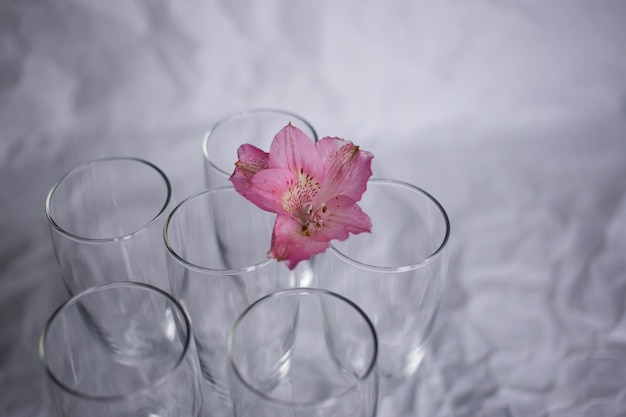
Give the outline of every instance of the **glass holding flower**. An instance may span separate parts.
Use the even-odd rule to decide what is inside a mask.
[[[168,251],[167,264],[173,294],[185,307],[191,317],[204,380],[204,405],[207,415],[216,415],[228,403],[229,393],[227,373],[227,335],[234,320],[246,307],[257,299],[271,292],[297,286],[301,269],[289,270],[285,265],[267,257],[267,253],[274,217],[271,213],[265,212],[250,204],[231,187],[223,187],[202,192],[188,198],[175,208],[166,221],[164,236]]]

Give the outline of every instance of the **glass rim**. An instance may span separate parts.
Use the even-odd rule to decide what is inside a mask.
[[[314,136],[312,139],[314,143],[319,141],[318,135],[315,129],[310,122],[303,117],[296,113],[284,110],[272,108],[257,108],[245,109],[222,118],[212,125],[212,126],[209,130],[205,132],[202,143],[202,151],[205,161],[213,168],[227,177],[229,177],[233,172],[226,172],[215,164],[210,158],[208,152],[208,145],[213,133],[222,126],[248,115],[261,114],[265,113],[270,114],[280,114],[297,119],[310,129]],[[269,149],[264,151],[269,152]]]
[[[39,338],[39,358],[43,365],[46,373],[52,382],[62,390],[76,397],[91,401],[105,402],[108,401],[119,401],[148,391],[165,383],[180,367],[189,353],[192,340],[192,336],[191,321],[184,307],[172,296],[166,292],[158,288],[151,285],[139,282],[129,281],[119,281],[89,288],[72,297],[61,304],[52,314],[47,320]],[[95,293],[123,287],[135,287],[149,292],[153,292],[164,297],[177,309],[184,321],[186,333],[183,347],[178,358],[171,368],[163,375],[157,379],[131,392],[111,395],[98,395],[88,394],[77,390],[69,386],[58,378],[49,366],[46,355],[45,345],[50,328],[55,319],[63,312],[72,307],[81,299]]]
[[[440,203],[429,193],[421,188],[407,182],[391,179],[379,178],[368,179],[368,184],[375,184],[390,185],[406,189],[424,197],[438,210],[445,226],[445,233],[440,243],[432,253],[417,262],[408,265],[396,266],[382,266],[369,264],[355,259],[347,255],[340,250],[331,242],[329,248],[333,254],[349,264],[360,269],[385,273],[393,273],[413,271],[431,263],[442,255],[449,241],[450,233],[450,221],[446,211]]]
[[[170,241],[168,232],[170,223],[173,218],[185,203],[210,195],[225,192],[236,192],[233,186],[226,186],[220,187],[195,193],[185,199],[172,210],[166,218],[163,230],[163,238],[167,251],[173,259],[187,268],[201,273],[219,276],[239,275],[256,271],[278,261],[269,257],[255,264],[248,266],[234,269],[218,268],[213,268],[195,264],[189,261],[179,254],[172,246]]]
[[[57,231],[66,237],[74,240],[86,243],[106,243],[127,240],[142,233],[163,216],[172,199],[172,188],[170,180],[164,172],[159,167],[152,163],[142,159],[134,157],[109,157],[107,158],[96,159],[76,167],[65,174],[52,186],[47,195],[45,203],[45,212],[50,225]],[[148,221],[137,229],[124,235],[99,238],[93,238],[77,235],[66,230],[56,222],[52,213],[51,205],[53,196],[58,187],[70,176],[91,166],[106,163],[108,162],[125,162],[138,163],[154,170],[162,179],[166,187],[166,197],[162,206],[156,214]]]
[[[239,315],[232,326],[227,339],[228,362],[237,379],[248,389],[256,395],[272,403],[284,406],[303,408],[318,406],[341,399],[354,391],[368,380],[376,370],[378,358],[378,336],[373,324],[365,312],[353,301],[337,293],[322,288],[304,287],[296,287],[287,289],[279,290],[266,295],[258,299],[247,307]],[[373,345],[373,349],[371,357],[366,370],[352,385],[339,393],[328,398],[312,401],[299,401],[301,402],[289,401],[275,398],[261,391],[247,381],[241,374],[233,359],[233,336],[238,326],[248,313],[262,303],[270,299],[290,294],[307,295],[328,296],[336,299],[346,304],[355,310],[359,316],[363,319],[371,333]]]

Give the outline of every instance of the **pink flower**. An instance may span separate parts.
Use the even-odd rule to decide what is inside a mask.
[[[235,170],[230,179],[238,192],[261,209],[277,214],[272,237],[272,246],[268,256],[285,262],[289,269],[294,269],[298,263],[326,250],[331,240],[336,239],[341,241],[347,239],[350,233],[371,232],[371,220],[357,204],[366,189],[368,179],[372,174],[371,167],[372,153],[361,150],[351,142],[339,138],[325,137],[315,143],[296,127],[289,124],[274,137],[269,154],[250,144],[242,145],[238,150],[238,160]]]

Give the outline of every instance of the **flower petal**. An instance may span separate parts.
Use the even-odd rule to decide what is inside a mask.
[[[300,261],[309,259],[316,254],[324,252],[329,246],[329,241],[317,241],[312,239],[304,234],[300,223],[290,217],[278,215],[276,219],[272,237],[272,246],[268,256],[279,261],[284,261],[287,267],[292,270],[295,268]]]
[[[369,152],[361,150],[351,142],[338,138],[324,137],[315,145],[324,163],[325,171],[324,183],[318,199],[318,203],[322,203],[329,198],[340,195],[344,195],[356,201],[360,200],[367,187],[367,181],[372,176],[371,163],[374,156]]]
[[[311,233],[311,238],[316,241],[329,241],[335,239],[342,241],[348,238],[349,233],[357,234],[364,232],[371,232],[372,225],[371,220],[362,210],[354,200],[346,196],[336,196],[326,203],[326,211],[321,216],[320,227],[315,228],[315,233]]]
[[[270,148],[268,164],[270,168],[284,168],[301,175],[309,175],[321,181],[324,175],[324,168],[323,163],[316,149],[314,142],[303,132],[289,123],[289,124],[279,131],[273,140]]]
[[[233,184],[235,190],[245,197],[248,198],[250,191],[250,182],[252,177],[258,172],[267,169],[269,154],[258,148],[249,144],[244,144],[239,147],[237,151],[238,156],[238,160],[235,164],[235,170],[229,179]]]
[[[268,168],[257,173],[252,177],[248,193],[245,197],[261,209],[282,215],[291,215],[285,211],[282,198],[297,181],[295,174],[289,170],[277,168]]]

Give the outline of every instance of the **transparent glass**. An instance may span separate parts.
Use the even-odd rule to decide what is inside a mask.
[[[165,417],[197,417],[201,409],[201,374],[189,320],[181,305],[168,294],[154,287],[142,283],[120,282],[89,289],[77,295],[59,307],[46,324],[40,339],[40,357],[46,371],[52,396],[62,417],[102,416]]]
[[[304,288],[275,292],[253,303],[236,321],[229,336],[229,355],[231,392],[235,417],[374,417],[377,411],[378,375],[376,368],[377,340],[373,325],[359,307],[345,298],[325,290]]]
[[[250,109],[230,116],[218,122],[205,134],[202,147],[205,160],[205,174],[206,184],[209,189],[229,185],[228,179],[235,169],[235,163],[238,159],[237,150],[242,144],[251,144],[267,152],[275,135],[289,123],[305,132],[315,143],[318,139],[317,133],[311,124],[303,118],[293,113],[281,110],[267,109]]]
[[[132,158],[108,158],[94,161],[76,168],[69,172],[50,190],[46,202],[46,212],[50,227],[52,241],[58,263],[63,274],[64,282],[70,294],[76,294],[90,287],[118,281],[137,281],[151,284],[165,290],[169,289],[162,238],[164,220],[172,201],[171,185],[166,175],[156,166],[143,160]]]
[[[228,395],[227,360],[227,335],[236,317],[252,302],[273,291],[298,286],[300,269],[290,271],[284,264],[268,258],[275,215],[261,210],[241,196],[231,186],[203,192],[190,197],[175,208],[167,219],[164,235],[168,252],[168,267],[173,295],[184,305],[192,320],[203,374],[212,391],[218,393],[221,403],[227,404]]]
[[[368,182],[367,190],[359,204],[372,220],[373,232],[352,236],[344,242],[332,242],[329,250],[313,259],[313,267],[318,286],[343,295],[356,303],[368,314],[375,326],[378,334],[380,350],[378,362],[381,382],[381,393],[387,394],[415,373],[423,358],[425,345],[435,322],[443,292],[448,261],[447,246],[450,230],[449,218],[442,206],[428,193],[407,183],[382,179],[373,179]]]

